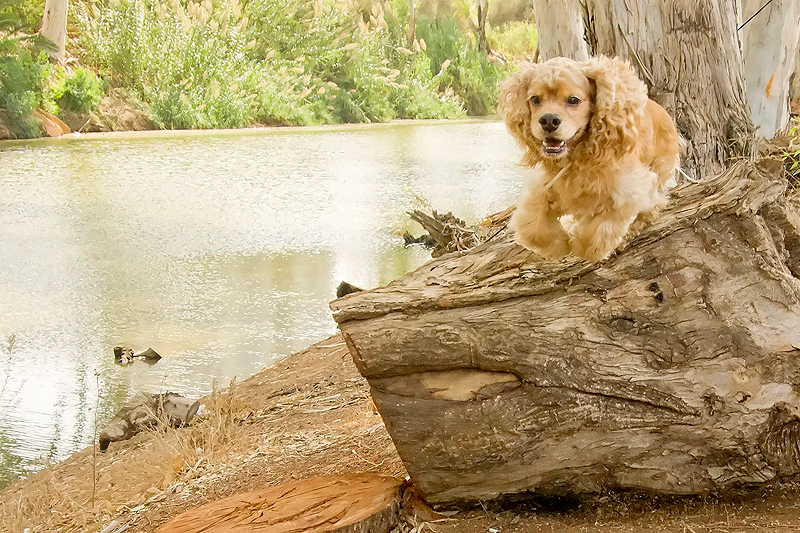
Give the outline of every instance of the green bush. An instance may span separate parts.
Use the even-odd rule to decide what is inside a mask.
[[[507,58],[513,60],[528,59],[532,59],[537,43],[537,31],[535,25],[532,21],[514,21],[505,24],[496,29],[492,28],[488,31],[487,38],[491,48]]]
[[[50,67],[44,50],[52,44],[34,34],[35,24],[30,15],[30,5],[16,0],[0,0],[0,110],[4,111],[13,135],[19,138],[36,137],[39,133],[39,121],[31,116],[34,109],[42,103],[42,94]]]
[[[94,73],[87,69],[79,66],[67,73],[63,68],[59,69],[57,74],[51,82],[51,92],[50,97],[57,105],[59,109],[83,113],[87,113],[95,110],[100,102],[103,92],[103,84]]]
[[[13,135],[18,138],[30,138],[38,136],[40,132],[39,121],[31,116],[35,108],[40,105],[46,78],[50,68],[44,53],[36,54],[28,48],[20,48],[14,53],[8,53],[0,56],[0,109],[4,110],[9,121]]]

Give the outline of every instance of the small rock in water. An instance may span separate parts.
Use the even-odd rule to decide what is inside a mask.
[[[159,361],[163,357],[151,348],[137,354],[135,354],[132,348],[125,346],[117,346],[113,348],[115,363],[125,366],[131,364],[135,359],[140,359],[149,364],[153,364]]]

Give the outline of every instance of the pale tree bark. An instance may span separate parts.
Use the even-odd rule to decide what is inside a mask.
[[[568,57],[580,61],[587,60],[590,54],[585,40],[584,11],[581,0],[566,0],[555,7],[552,1],[546,0],[534,0],[533,4],[535,21],[538,35],[537,42],[540,57],[544,60],[561,56]]]
[[[45,4],[41,32],[42,35],[52,41],[56,44],[56,50],[49,53],[52,58],[60,62],[64,62],[65,56],[66,26],[67,20],[68,0],[45,0]]]
[[[791,80],[798,52],[798,39],[800,39],[800,3],[796,0],[774,0],[766,4],[764,0],[742,0],[742,45],[746,93],[753,121],[762,136],[769,138],[786,129],[789,121],[789,103]]]

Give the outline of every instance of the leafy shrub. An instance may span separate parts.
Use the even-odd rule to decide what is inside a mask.
[[[783,156],[784,163],[788,176],[790,184],[796,189],[800,188],[800,127],[794,119],[788,133],[789,145],[784,151]]]
[[[51,92],[50,96],[56,103],[59,109],[84,113],[94,111],[100,102],[103,92],[103,84],[94,73],[87,69],[79,66],[69,72],[61,68],[51,83]]]
[[[39,133],[39,121],[31,116],[33,110],[42,103],[42,92],[50,67],[43,49],[47,48],[48,44],[43,38],[33,34],[34,27],[25,4],[12,0],[0,0],[0,110],[4,110],[14,136],[24,138],[36,137]]]
[[[509,59],[531,59],[535,51],[537,43],[537,31],[535,25],[532,21],[513,21],[505,24],[496,29],[491,28],[487,36],[491,48]]]

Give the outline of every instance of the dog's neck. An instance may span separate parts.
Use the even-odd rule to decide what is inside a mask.
[[[550,175],[554,175],[569,167],[571,164],[571,158],[568,156],[556,159],[550,158],[540,157],[538,163],[541,167],[547,171]]]

